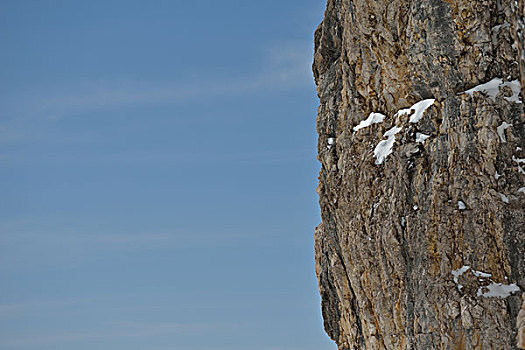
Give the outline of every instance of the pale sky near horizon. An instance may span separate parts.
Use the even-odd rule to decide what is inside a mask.
[[[1,181],[0,222],[0,350],[332,350],[336,348],[324,333],[314,265],[313,232],[320,220],[316,191],[318,171],[315,124],[318,102],[311,72],[314,30],[322,19],[326,0],[207,1],[159,0],[0,0],[0,177]]]

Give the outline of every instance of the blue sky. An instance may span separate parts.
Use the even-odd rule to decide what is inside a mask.
[[[323,16],[325,0],[253,1],[143,1],[0,0],[0,175],[2,199],[0,203],[0,348],[7,350],[119,349],[134,350],[332,350],[336,348],[323,332],[313,258],[313,230],[320,220],[315,189],[317,175],[315,119],[318,102],[311,72],[313,32]]]

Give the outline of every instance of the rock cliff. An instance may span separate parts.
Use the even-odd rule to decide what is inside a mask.
[[[525,309],[520,312],[525,286],[525,122],[521,87],[524,81],[523,38],[523,1],[493,0],[329,0],[324,19],[315,34],[314,74],[320,100],[317,123],[319,137],[318,158],[322,166],[318,188],[322,220],[315,233],[316,267],[320,288],[325,329],[341,350],[362,349],[516,349],[518,341],[525,342]]]

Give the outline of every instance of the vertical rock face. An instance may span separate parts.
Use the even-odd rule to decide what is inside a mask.
[[[525,123],[520,82],[524,79],[522,1],[489,0],[329,0],[324,19],[315,34],[315,61],[313,66],[320,102],[317,127],[319,135],[318,158],[322,165],[318,190],[323,221],[316,230],[316,267],[320,288],[325,329],[341,350],[360,349],[515,349],[520,338],[518,320],[525,283]]]

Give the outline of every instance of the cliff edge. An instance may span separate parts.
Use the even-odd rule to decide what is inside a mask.
[[[314,74],[320,100],[317,123],[319,137],[318,158],[322,166],[318,188],[322,220],[315,233],[316,267],[320,288],[325,329],[341,350],[364,349],[516,349],[518,342],[525,348],[525,309],[520,312],[525,286],[525,147],[523,31],[523,1],[447,0],[329,0],[324,19],[315,34]]]

